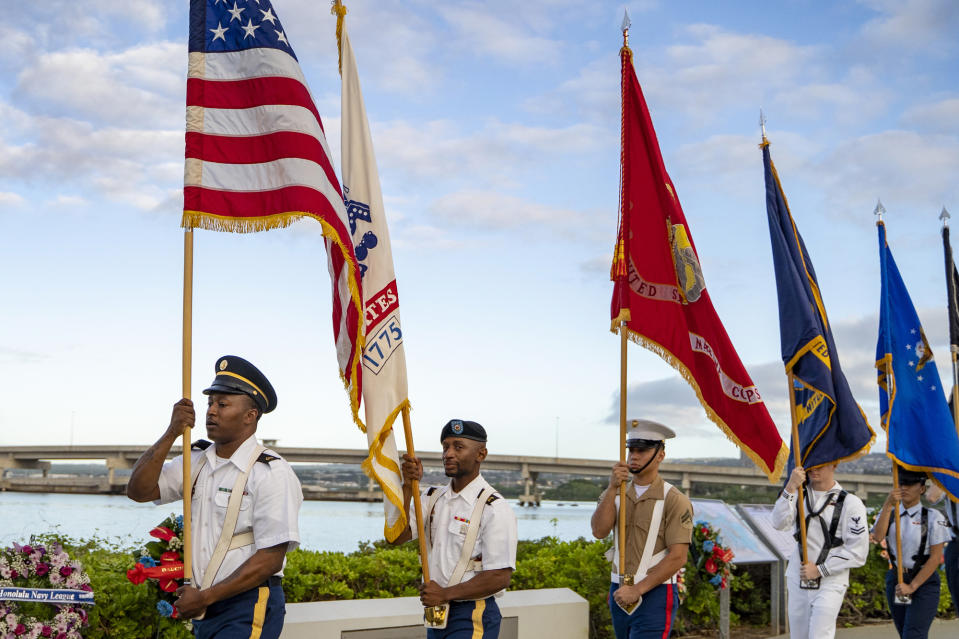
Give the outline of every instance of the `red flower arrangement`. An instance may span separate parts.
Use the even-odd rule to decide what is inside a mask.
[[[709,576],[708,581],[713,585],[723,589],[727,587],[732,568],[732,561],[734,554],[731,548],[721,546],[722,540],[720,534],[708,522],[698,521],[695,525],[691,546],[691,550],[696,568],[704,570]]]
[[[157,599],[156,605],[158,613],[163,617],[178,618],[178,614],[173,604],[177,598],[175,594],[183,577],[182,547],[183,521],[182,516],[171,515],[148,533],[156,540],[151,541],[133,555],[136,563],[126,574],[129,581],[135,585],[147,584],[152,588]]]

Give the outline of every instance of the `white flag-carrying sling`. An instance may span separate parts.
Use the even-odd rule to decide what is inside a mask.
[[[403,508],[402,487],[397,450],[393,433],[393,424],[403,408],[408,405],[407,375],[398,295],[387,223],[369,128],[353,52],[344,26],[341,37],[342,115],[342,174],[349,225],[362,277],[365,308],[366,348],[361,360],[364,370],[362,390],[366,426],[370,452],[362,467],[366,474],[378,482],[384,493],[385,524],[384,531],[387,540],[393,541],[407,526],[407,515]]]

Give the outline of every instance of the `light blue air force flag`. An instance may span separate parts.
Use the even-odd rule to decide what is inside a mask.
[[[882,426],[887,432],[887,456],[907,469],[931,473],[934,480],[955,498],[959,496],[959,440],[947,402],[929,343],[920,324],[919,319],[886,241],[884,223],[878,222],[881,277],[880,323],[876,358]]]

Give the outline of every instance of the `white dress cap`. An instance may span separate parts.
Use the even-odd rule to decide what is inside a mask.
[[[627,428],[627,443],[632,440],[641,440],[662,441],[666,439],[674,438],[676,434],[672,429],[660,423],[654,421],[642,419],[634,419],[628,421]]]

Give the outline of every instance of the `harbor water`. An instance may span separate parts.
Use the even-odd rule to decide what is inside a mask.
[[[135,503],[123,496],[9,492],[0,492],[0,546],[9,546],[14,542],[27,543],[33,534],[54,533],[74,538],[88,539],[94,537],[125,547],[132,547],[149,540],[148,532],[169,514],[182,512],[182,504],[178,502],[161,506]],[[306,549],[348,552],[356,550],[360,541],[373,541],[383,538],[383,508],[381,503],[305,501],[300,512],[301,547]],[[595,502],[544,502],[540,507],[520,507],[515,499],[510,502],[517,514],[519,539],[539,539],[549,535],[568,541],[580,537],[591,538],[589,522]]]

